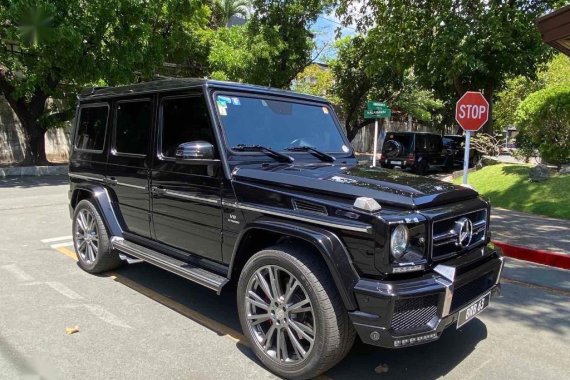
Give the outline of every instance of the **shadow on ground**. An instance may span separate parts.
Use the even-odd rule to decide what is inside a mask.
[[[63,175],[61,176],[48,176],[26,177],[10,177],[0,178],[0,188],[27,188],[47,186],[54,186],[65,185],[69,183],[68,176]]]
[[[478,343],[487,338],[487,330],[484,324],[476,319],[458,330],[452,327],[445,332],[440,340],[426,345],[397,350],[383,349],[364,345],[358,341],[346,359],[326,374],[331,379],[364,379],[381,377],[388,379],[406,377],[412,378],[435,379],[447,374],[466,358],[474,350]],[[117,271],[117,281],[140,292],[139,286],[149,289],[205,317],[215,323],[202,323],[190,315],[180,313],[222,335],[227,335],[217,330],[215,326],[219,324],[236,332],[235,336],[241,336],[241,329],[237,313],[235,286],[229,285],[219,297],[212,291],[145,263],[127,266]],[[238,349],[255,362],[260,364],[247,346],[247,342],[240,341],[237,345]],[[380,365],[387,366],[388,371],[380,375],[374,370]],[[176,311],[181,312],[163,301],[162,304]],[[132,283],[138,285],[133,288]],[[158,302],[162,302],[151,297]]]

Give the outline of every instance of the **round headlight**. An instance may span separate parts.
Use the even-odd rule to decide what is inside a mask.
[[[409,233],[408,228],[403,224],[399,224],[393,231],[391,235],[390,247],[392,256],[397,260],[401,258],[405,253],[409,243]]]

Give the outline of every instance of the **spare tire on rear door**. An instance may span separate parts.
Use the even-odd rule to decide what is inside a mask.
[[[387,140],[384,144],[383,148],[384,152],[387,157],[392,158],[396,157],[402,154],[403,150],[403,147],[401,143],[395,140]]]

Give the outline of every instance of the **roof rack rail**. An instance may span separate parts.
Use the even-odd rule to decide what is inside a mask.
[[[160,80],[177,79],[174,77],[165,75],[157,74],[151,79],[153,81]]]
[[[80,92],[80,96],[87,96],[92,95],[98,90],[107,88],[110,86],[96,86],[92,87],[89,87],[85,88]]]

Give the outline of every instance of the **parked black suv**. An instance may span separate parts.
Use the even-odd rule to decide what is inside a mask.
[[[410,168],[415,174],[425,175],[430,168],[442,168],[445,170],[451,170],[453,163],[452,158],[443,147],[442,138],[440,135],[434,133],[416,132],[388,132],[383,144],[380,162],[381,166],[385,168],[393,168],[397,166],[403,169]]]
[[[237,281],[238,312],[243,331],[256,355],[273,372],[287,378],[310,378],[332,367],[348,353],[357,334],[364,343],[383,347],[398,348],[436,341],[447,326],[462,326],[489,304],[490,295],[498,291],[503,257],[489,244],[489,205],[471,189],[391,170],[358,165],[349,142],[342,133],[331,104],[321,98],[247,85],[192,79],[170,79],[116,88],[95,89],[81,93],[74,125],[69,194],[74,242],[80,266],[90,274],[110,270],[127,261],[143,260],[218,292],[230,281]]]
[[[453,166],[463,166],[465,151],[465,137],[458,135],[443,135],[443,146],[453,158]],[[482,157],[482,153],[476,149],[471,146],[469,152],[469,167],[473,167],[480,161]]]

